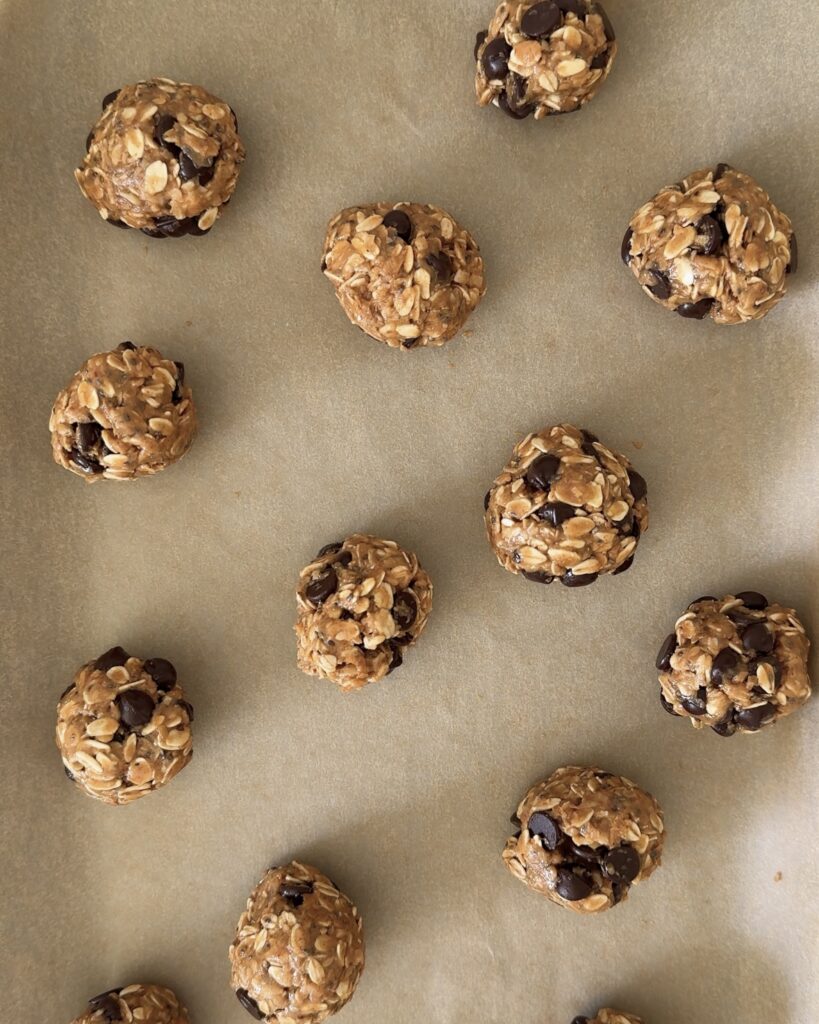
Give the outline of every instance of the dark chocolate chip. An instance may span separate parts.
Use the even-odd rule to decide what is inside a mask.
[[[592,893],[592,887],[581,877],[564,867],[557,867],[557,880],[555,888],[558,894],[565,900],[572,902],[584,899]]]
[[[86,140],[85,147],[87,152],[89,151],[91,146],[94,135],[94,130],[92,129],[88,134]]]
[[[599,442],[599,437],[590,431],[582,428],[581,433],[586,442]]]
[[[795,234],[792,234],[790,240],[790,259],[785,271],[788,274],[795,273],[798,267],[798,251],[797,240]]]
[[[695,717],[701,717],[707,713],[707,692],[705,687],[700,687],[696,696],[680,696],[680,705],[690,714]]]
[[[652,267],[649,272],[654,280],[646,285],[649,291],[656,297],[661,300],[665,300],[670,296],[672,291],[670,281],[666,272],[657,267]]]
[[[184,363],[175,360],[174,364],[177,370],[177,377],[175,386],[172,395],[172,403],[177,404],[182,398],[182,387],[184,383],[185,373]]]
[[[120,727],[115,733],[112,739],[113,742],[123,743],[127,738],[129,734],[127,731]]]
[[[697,235],[692,247],[705,255],[715,255],[720,249],[724,239],[723,227],[713,216],[704,216],[696,226]]]
[[[597,849],[590,847],[576,844],[571,840],[567,838],[565,845],[566,852],[573,858],[587,864],[597,865],[601,856],[607,852],[606,848],[602,847]]]
[[[187,219],[187,233],[190,235],[199,237],[207,234],[212,230],[213,224],[211,227],[204,229],[199,227],[198,222],[198,217],[192,217]]]
[[[485,74],[488,80],[504,79],[508,71],[508,60],[511,53],[511,48],[502,36],[498,36],[487,44],[482,55],[482,65]]]
[[[631,468],[628,472],[629,487],[632,493],[635,503],[646,497],[647,493],[647,484],[644,478],[635,469]]]
[[[123,229],[130,230],[130,226],[122,221],[112,218],[107,219],[106,223],[117,228]]]
[[[124,341],[117,346],[117,351],[123,351],[130,350],[132,351],[136,349],[136,347],[133,342],[129,341]]]
[[[583,453],[597,460],[598,458],[598,454],[596,449],[591,441],[584,441],[581,446]]]
[[[562,837],[561,830],[554,820],[547,814],[540,812],[535,812],[530,817],[527,824],[528,831],[532,834],[540,837],[546,849],[552,851],[556,849]]]
[[[84,472],[95,474],[101,473],[103,470],[97,459],[93,455],[84,454],[74,447],[68,454],[68,459]]]
[[[527,580],[542,584],[551,584],[555,577],[546,573],[536,572],[528,572],[524,571],[522,574]]]
[[[588,586],[596,581],[598,577],[598,573],[591,573],[579,575],[575,575],[569,570],[563,576],[559,577],[562,584],[567,587],[572,588],[576,588]]]
[[[641,533],[641,529],[640,522],[635,516],[633,520],[632,531],[632,536],[639,540]]]
[[[215,174],[216,168],[215,162],[209,166],[206,166],[200,169],[198,173],[198,181],[201,186],[206,186],[213,178]]]
[[[586,0],[554,0],[558,8],[565,13],[572,13],[579,19],[583,19],[588,12],[588,8]]]
[[[484,30],[477,33],[474,46],[474,57],[477,61],[479,51],[486,39],[488,34],[487,30]]]
[[[125,664],[130,656],[121,646],[115,646],[105,652],[96,659],[94,666],[97,670],[106,672],[111,668]]]
[[[554,0],[541,0],[528,9],[524,14],[520,23],[520,29],[522,33],[531,38],[542,38],[550,35],[560,26],[562,19],[560,10]]]
[[[610,19],[602,4],[595,2],[593,5],[592,12],[597,14],[601,17],[606,37],[609,42],[614,42],[616,38],[614,28]]]
[[[627,266],[630,264],[631,259],[630,246],[633,235],[633,230],[629,227],[627,229],[622,241],[620,253],[622,262]]]
[[[349,566],[352,561],[353,557],[352,552],[346,551],[341,553],[335,561],[337,565],[338,564],[344,567]]]
[[[109,93],[103,98],[102,103],[102,109],[105,110],[116,98],[121,90],[117,89]]]
[[[165,114],[158,116],[155,120],[155,129],[154,133],[156,141],[159,146],[168,150],[179,158],[181,153],[179,147],[176,143],[164,140],[164,135],[175,126],[176,120],[170,115]]]
[[[403,664],[403,655],[401,646],[398,642],[392,641],[389,644],[391,652],[391,660],[387,673],[388,675]]]
[[[674,716],[679,716],[679,714],[674,708],[672,704],[666,699],[664,694],[660,690],[660,701],[665,711]]]
[[[720,651],[713,661],[711,671],[711,681],[718,685],[725,681],[728,682],[740,666],[741,660],[738,654],[731,647],[727,647]]]
[[[120,712],[120,717],[123,724],[131,729],[138,728],[146,724],[151,720],[155,706],[154,700],[147,692],[133,689],[122,692],[116,699]]]
[[[676,312],[681,316],[685,318],[701,320],[707,316],[715,300],[709,296],[694,303],[688,302],[682,304],[676,307]]]
[[[484,509],[487,510],[489,505],[491,490],[487,491],[484,497]]]
[[[280,885],[279,894],[292,906],[297,907],[302,905],[305,895],[311,894],[314,891],[312,882],[300,882],[287,880]]]
[[[636,850],[629,846],[621,846],[610,851],[602,858],[601,865],[603,871],[607,877],[626,883],[631,883],[640,871],[640,857]]]
[[[731,169],[727,163],[721,162],[716,166],[713,174],[713,178],[714,182],[715,182],[724,175],[727,170]]]
[[[102,433],[102,429],[100,425],[94,421],[86,423],[77,423],[75,432],[77,448],[84,454],[89,452],[100,441]]]
[[[343,542],[333,542],[322,547],[317,554],[316,559],[321,558],[329,554],[338,552],[341,549]]]
[[[754,610],[764,610],[769,604],[768,599],[761,593],[750,591],[737,593],[735,597],[743,602],[747,608]]]
[[[634,559],[634,555],[632,555],[622,563],[622,564],[612,571],[612,577],[623,573],[627,571],[632,567]]]
[[[574,515],[576,509],[572,506],[562,502],[549,502],[534,511],[534,515],[538,518],[556,527]],[[542,489],[548,489],[548,485]]]
[[[722,721],[712,726],[712,730],[719,736],[726,737],[733,735],[736,731],[736,727],[733,721],[732,715],[730,712]]]
[[[437,254],[429,253],[426,257],[426,263],[435,271],[437,278],[438,284],[445,286],[451,283],[453,276],[452,262],[446,253],[442,252]]]
[[[572,1020],[571,1024],[589,1024],[589,1018],[582,1016],[577,1016]]]
[[[534,104],[528,104],[524,106],[518,106],[510,103],[506,93],[501,93],[498,97],[498,105],[501,110],[513,119],[520,120],[526,119],[533,112],[535,108]]]
[[[415,596],[409,591],[402,591],[395,595],[392,611],[392,615],[397,625],[401,631],[405,631],[410,628],[417,618],[418,606]]]
[[[179,157],[179,175],[180,181],[184,183],[196,177],[199,172],[199,170],[186,152],[181,151]]]
[[[101,1012],[104,1020],[110,1024],[121,1021],[121,1013],[119,1001],[116,997],[119,993],[119,989],[113,989],[92,998],[88,1003],[89,1007],[95,1014]]]
[[[177,673],[175,667],[169,660],[161,658],[152,658],[144,661],[144,670],[150,675],[157,687],[162,691],[168,691],[175,685],[177,678]]]
[[[187,234],[189,229],[189,219],[178,219],[169,215],[156,217],[155,224],[155,231],[160,235],[167,237],[181,237]],[[157,237],[157,235],[151,235],[151,237]]]
[[[255,1019],[260,1021],[265,1019],[263,1014],[255,1000],[249,994],[245,989],[241,988],[236,990],[236,995],[240,1003],[249,1014]]]
[[[768,654],[773,650],[774,644],[774,638],[772,633],[764,622],[756,622],[745,629],[742,634],[742,640],[743,646],[746,650],[755,652],[761,654]]]
[[[337,575],[331,566],[327,566],[322,570],[321,574],[312,579],[306,588],[305,595],[308,601],[316,605],[320,605],[336,591],[338,584]]]
[[[737,710],[734,714],[734,722],[739,726],[748,731],[756,731],[769,719],[775,714],[774,708],[766,704],[747,709]]]
[[[660,671],[668,671],[670,668],[670,659],[676,649],[677,644],[676,635],[673,633],[667,636],[663,642],[655,660],[655,667]]]
[[[690,608],[697,604],[708,601],[715,601],[718,599],[716,597],[709,595],[705,595],[707,596],[702,596],[689,603],[689,608]]]
[[[525,474],[525,480],[529,487],[539,491],[548,491],[552,481],[560,466],[560,459],[553,455],[547,454],[541,454],[528,467]]]
[[[75,777],[68,767],[64,765],[64,772],[66,776],[70,781],[74,781]]]
[[[404,209],[396,209],[389,212],[384,216],[383,221],[384,226],[389,229],[393,229],[398,237],[402,239],[405,243],[409,242],[412,236],[412,221]]]
[[[168,235],[156,227],[144,227],[140,229],[142,233],[149,237],[163,239],[168,237]]]

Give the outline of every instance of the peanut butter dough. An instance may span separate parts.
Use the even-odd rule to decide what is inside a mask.
[[[634,1015],[609,1008],[600,1008],[592,1019],[583,1015],[573,1018],[572,1024],[643,1024],[642,1019]]]
[[[493,104],[515,119],[523,119],[533,114],[536,121],[551,115],[568,113],[578,110],[593,98],[610,72],[617,50],[614,29],[601,3],[590,0],[541,0],[535,3],[506,0],[498,6],[487,31],[478,34],[475,45],[476,91],[480,106]]]
[[[483,261],[473,237],[443,210],[429,204],[381,202],[343,210],[330,221],[324,245],[322,267],[350,321],[372,337],[394,348],[440,347],[459,332],[485,293]]]
[[[809,641],[794,610],[769,600],[758,592],[746,591],[720,598],[706,596],[694,601],[675,624],[675,631],[666,638],[657,656],[662,704],[669,713],[688,719],[698,730],[708,726],[723,737],[739,732],[754,732],[794,712],[807,701],[811,693],[807,664]]]
[[[683,317],[702,320],[709,315],[718,324],[734,324],[762,318],[778,303],[786,291],[786,276],[797,269],[797,246],[790,220],[777,208],[763,188],[748,175],[723,163],[692,173],[680,183],[665,187],[632,216],[620,253],[648,296]]]
[[[508,839],[502,856],[513,876],[559,905],[584,913],[602,912],[627,898],[630,887],[648,878],[659,864],[664,843],[663,814],[655,799],[629,780],[595,768],[570,766],[559,769],[547,780],[532,787],[523,798],[512,820],[521,830]]]
[[[124,87],[104,97],[102,114],[90,132],[86,144],[87,154],[74,175],[84,195],[94,204],[103,219],[114,226],[140,229],[146,234],[158,238],[205,234],[210,230],[233,193],[245,152],[239,136],[236,117],[230,107],[201,87],[164,78],[157,78]]]
[[[185,700],[173,663],[161,658],[142,659],[130,655],[120,647],[115,647],[80,668],[58,702],[56,740],[67,777],[90,796],[110,804],[129,803],[166,784],[187,765],[192,756],[192,706]]]
[[[285,866],[270,868],[249,897],[246,909],[239,920],[234,941],[229,950],[232,986],[241,1004],[254,1019],[285,1024],[318,1024],[341,1009],[352,997],[364,967],[364,943],[361,920],[354,905],[330,880],[315,868],[294,861]]]
[[[425,628],[432,604],[432,583],[415,555],[402,549],[394,542],[363,534],[354,534],[339,542],[325,546],[301,572],[297,591],[298,617],[296,624],[298,666],[304,672],[333,681],[344,691],[358,690],[367,683],[378,681],[401,665],[406,648],[415,642]]]
[[[74,1020],[71,1024],[115,1024],[119,1022],[138,1022],[142,1024],[189,1024],[188,1012],[170,989],[150,984],[133,984],[123,988],[110,990],[91,999],[85,1012]]]
[[[640,536],[648,527],[647,483],[625,457],[604,445],[595,435],[568,424],[560,424],[529,435],[516,445],[511,459],[485,496],[485,521],[487,536],[500,564],[511,572],[520,574],[530,581],[549,584],[556,578],[567,587],[591,585],[602,573],[620,574],[630,568]]]
[[[57,463],[91,482],[103,479],[126,480],[156,473],[180,459],[188,451],[196,432],[197,423],[191,390],[184,383],[184,364],[166,359],[155,349],[124,342],[117,349],[91,356],[56,398],[49,422],[53,456]]]

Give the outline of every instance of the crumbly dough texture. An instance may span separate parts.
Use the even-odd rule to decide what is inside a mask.
[[[395,348],[440,347],[459,332],[486,292],[483,264],[476,241],[445,211],[430,204],[381,202],[342,210],[330,222],[324,244],[322,267],[350,321],[373,338]]]
[[[709,727],[723,737],[739,732],[754,732],[796,711],[812,694],[807,664],[810,642],[794,609],[772,602],[759,592],[745,591],[718,599],[709,595],[694,601],[676,622],[674,632],[665,639],[657,657],[662,704],[669,713],[688,719],[698,729]]]
[[[295,628],[297,639],[297,663],[303,672],[334,681],[343,691],[357,690],[368,683],[378,681],[401,665],[406,648],[415,642],[425,628],[432,604],[432,582],[415,555],[402,549],[397,543],[365,534],[354,534],[339,542],[328,545],[301,572],[297,592],[298,616]]]
[[[279,1024],[318,1023],[340,1010],[352,997],[364,967],[365,954],[362,923],[355,906],[328,878],[315,868],[294,861],[284,867],[271,867],[252,892],[237,927],[236,937],[229,950],[232,986],[241,1004],[257,1020],[275,1021]]]
[[[519,824],[520,832],[508,839],[502,856],[512,875],[556,903],[582,913],[602,912],[627,898],[630,887],[648,878],[659,864],[665,838],[662,812],[656,800],[629,780],[595,768],[571,766],[558,769],[549,779],[532,787],[522,800],[512,821]]]
[[[779,210],[762,187],[751,176],[723,164],[693,172],[680,183],[665,187],[633,215],[622,244],[621,255],[647,294],[663,306],[689,319],[703,319],[709,315],[718,324],[736,324],[764,317],[785,295],[787,275],[796,269],[797,254],[796,241],[789,218]]]
[[[109,804],[129,803],[166,784],[186,766],[192,757],[192,734],[193,709],[185,699],[173,665],[165,659],[153,658],[146,660],[130,656],[120,647],[115,647],[80,668],[58,702],[56,740],[67,777],[90,796]]]
[[[508,463],[485,497],[485,521],[487,536],[501,566],[534,582],[551,583],[555,578],[570,588],[593,583],[600,574],[624,572],[631,566],[639,539],[648,526],[647,490],[645,481],[624,456],[607,447],[592,434],[568,424],[561,424],[530,434],[517,445]]]
[[[602,5],[592,0],[543,0],[535,3],[510,1],[499,4],[486,32],[478,34],[475,47],[477,98],[482,107],[492,103],[517,120],[533,114],[536,121],[551,115],[569,113],[579,109],[593,98],[610,72],[617,50],[613,27]]]
[[[184,365],[165,358],[155,349],[126,342],[114,350],[92,355],[55,399],[49,423],[53,456],[57,463],[91,482],[102,480],[128,480],[156,473],[180,459],[188,451],[196,432],[197,424],[191,389],[184,384]]]
[[[92,998],[85,1012],[74,1020],[71,1024],[113,1024],[117,1022],[147,1024],[190,1024],[188,1012],[171,990],[161,986],[149,984],[134,984],[118,989],[113,989]]]
[[[233,193],[245,152],[238,133],[235,115],[228,105],[199,86],[156,78],[125,86],[103,100],[103,113],[88,136],[86,157],[74,174],[80,188],[106,222],[122,227],[137,228],[154,237],[179,237],[186,234],[202,235],[210,230]]]
[[[571,1024],[643,1024],[643,1020],[635,1015],[634,1015],[610,1008],[602,1008],[597,1011],[594,1017],[590,1018],[582,1015],[574,1018]]]

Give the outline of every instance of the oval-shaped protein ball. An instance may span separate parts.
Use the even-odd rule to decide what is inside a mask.
[[[344,209],[330,221],[323,248],[322,270],[334,288],[338,299],[351,322],[377,341],[402,350],[441,346],[458,333],[485,293],[484,265],[474,238],[445,211],[429,204],[382,202]]]
[[[325,546],[301,572],[297,592],[298,614],[296,625],[298,667],[306,673],[333,681],[344,691],[358,690],[366,684],[378,681],[401,665],[407,648],[415,642],[425,628],[432,604],[432,582],[414,554],[403,549],[395,542],[364,534],[354,534],[342,541]]]
[[[138,1021],[142,1024],[189,1024],[188,1012],[169,988],[151,984],[132,984],[124,987],[112,989],[89,999],[86,1011],[75,1019],[71,1024],[114,1024],[127,1021]]]
[[[233,194],[245,152],[238,134],[237,120],[230,106],[201,87],[164,78],[156,78],[120,88],[103,99],[103,112],[88,136],[83,164],[74,173],[83,194],[94,204],[103,219],[114,226],[141,229],[144,233],[157,238],[207,234]]]
[[[522,120],[533,114],[535,120],[576,111],[593,99],[610,72],[617,50],[614,29],[601,3],[591,0],[540,0],[536,2],[499,4],[487,31],[479,33],[475,46],[476,73],[475,85],[479,106],[494,104],[515,120]]]
[[[720,598],[705,596],[692,603],[675,624],[674,631],[666,637],[657,655],[656,666],[660,674],[660,699],[667,712],[687,719],[698,729],[709,727],[723,737],[739,732],[755,732],[794,712],[810,698],[811,690],[807,661],[810,643],[795,610],[770,601],[760,592],[746,591]]]
[[[196,432],[197,424],[191,389],[185,383],[185,365],[165,358],[155,349],[125,342],[116,349],[91,356],[55,399],[50,418],[52,451],[55,462],[91,482],[102,480],[127,480],[154,474],[179,460],[189,449]]]
[[[512,457],[485,496],[485,523],[488,539],[500,564],[511,572],[520,574],[530,581],[547,584],[558,578],[567,587],[587,586],[604,574],[618,575],[630,568],[640,536],[648,528],[647,483],[625,457],[601,443],[595,435],[568,424],[560,424],[529,435],[516,445]]]
[[[355,906],[328,878],[315,868],[295,862],[268,870],[251,894],[237,926],[235,939],[230,947],[231,985],[240,1003],[255,1020],[271,1022],[317,1024],[337,1012],[351,999],[363,971],[365,955],[362,923]]]
[[[581,1015],[576,1017],[572,1020],[571,1024],[644,1024],[643,1020],[635,1015],[626,1012],[604,1007],[598,1010],[593,1017],[589,1017]]]
[[[796,269],[797,252],[795,235],[789,218],[777,208],[765,190],[751,177],[723,163],[691,174],[678,184],[664,187],[632,216],[621,246],[621,256],[648,296],[666,308],[688,319],[710,319],[719,324],[736,324],[764,317],[785,295],[787,275]]]
[[[662,812],[656,800],[628,779],[595,768],[570,766],[556,770],[547,780],[532,787],[519,804],[515,817],[521,830],[508,839],[503,853],[504,862],[515,877],[557,904],[582,913],[602,912],[627,898],[631,886],[647,879],[659,865],[665,837]]]
[[[165,659],[131,657],[122,647],[115,647],[80,668],[58,702],[56,740],[66,775],[88,795],[109,804],[129,803],[165,785],[188,764],[192,756],[192,735],[193,707],[186,701],[173,664]]]

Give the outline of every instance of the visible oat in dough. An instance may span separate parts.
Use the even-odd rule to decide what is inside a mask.
[[[108,804],[129,803],[166,784],[187,765],[192,756],[192,706],[186,701],[173,664],[162,658],[141,659],[130,655],[120,647],[114,647],[80,669],[58,702],[56,740],[67,776],[89,795]]]
[[[640,536],[648,528],[647,483],[625,457],[604,445],[595,435],[568,424],[560,424],[529,435],[516,445],[512,457],[485,497],[485,521],[487,536],[501,566],[534,582],[551,583],[555,578],[570,588],[592,584],[602,573],[621,574],[631,566]]]
[[[86,1011],[74,1020],[71,1024],[114,1024],[118,1022],[138,1022],[142,1024],[189,1024],[188,1012],[169,988],[151,984],[133,984],[121,988],[109,990],[90,999]]]
[[[602,912],[627,898],[630,887],[648,878],[659,864],[665,839],[662,811],[654,798],[627,779],[596,768],[569,766],[556,770],[546,781],[531,787],[519,805],[513,820],[521,830],[507,840],[502,859],[515,877],[556,903],[582,913]]]
[[[584,1016],[578,1016],[573,1019],[572,1024],[643,1024],[643,1020],[635,1015],[634,1015],[610,1008],[600,1008],[592,1018]]]
[[[199,86],[156,78],[123,87],[103,98],[103,112],[86,140],[87,154],[74,175],[84,195],[94,204],[103,219],[114,226],[136,228],[155,238],[205,234],[210,230],[233,193],[245,152],[239,136],[236,116],[229,106]]]
[[[330,221],[324,245],[322,267],[350,321],[376,340],[401,349],[440,346],[457,334],[485,293],[483,261],[474,238],[445,211],[428,204],[406,203],[392,204],[381,202],[343,210]]]
[[[53,456],[57,463],[91,482],[103,479],[126,480],[156,473],[180,459],[188,451],[196,432],[196,417],[191,390],[184,383],[185,365],[164,358],[157,350],[124,342],[117,349],[91,356],[56,398],[49,423]]]
[[[506,0],[498,6],[487,31],[479,33],[475,43],[476,89],[479,105],[485,106],[493,103],[514,119],[523,119],[533,114],[536,121],[551,115],[568,113],[578,110],[593,98],[610,72],[617,50],[613,27],[602,5],[594,0],[541,0],[535,3]]]
[[[762,187],[748,175],[723,163],[692,173],[680,183],[664,188],[633,215],[622,244],[621,255],[647,294],[668,309],[692,320],[710,316],[718,324],[738,324],[763,317],[780,301],[786,290],[786,276],[797,269],[797,242],[789,218],[779,210]]]
[[[298,666],[304,672],[333,681],[344,691],[357,690],[367,683],[378,681],[402,664],[404,651],[419,638],[426,625],[432,602],[432,582],[414,554],[403,549],[394,542],[363,534],[354,534],[339,542],[325,546],[301,573],[297,592],[298,614],[296,625]]]
[[[241,1004],[253,1018],[280,1024],[319,1023],[342,1008],[352,997],[364,967],[365,956],[362,923],[355,906],[329,879],[315,868],[294,861],[285,866],[270,868],[252,892],[238,924],[235,938],[229,950],[232,986]]]
[[[720,598],[709,596],[696,599],[676,622],[674,631],[665,639],[656,659],[661,689],[660,699],[668,713],[689,719],[696,728],[710,727],[722,737],[739,732],[754,732],[792,713],[807,701],[811,693],[807,662],[810,643],[795,610],[770,601],[759,592],[746,591]]]

